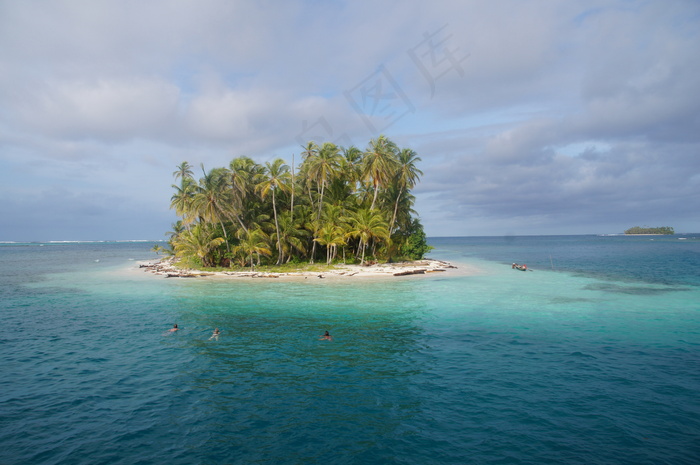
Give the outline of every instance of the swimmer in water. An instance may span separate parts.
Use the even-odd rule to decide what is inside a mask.
[[[168,331],[172,332],[175,332],[179,330],[178,325],[176,324],[174,324],[173,328],[172,328]]]
[[[319,340],[327,340],[332,341],[332,338],[328,331],[325,331],[325,334],[319,336]]]
[[[212,335],[209,339],[209,340],[213,339],[218,340],[220,334],[220,330],[217,328],[216,327]]]

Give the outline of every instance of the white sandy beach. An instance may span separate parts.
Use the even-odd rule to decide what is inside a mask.
[[[478,269],[471,267],[457,267],[448,262],[432,259],[384,264],[361,265],[355,264],[336,264],[328,267],[328,270],[304,270],[285,272],[270,272],[254,270],[238,271],[207,271],[179,268],[170,260],[166,259],[156,262],[147,262],[139,263],[139,268],[148,272],[170,278],[269,278],[273,279],[346,278],[354,277],[359,278],[406,277],[438,273],[459,274],[478,274]],[[317,266],[321,268],[326,265]]]

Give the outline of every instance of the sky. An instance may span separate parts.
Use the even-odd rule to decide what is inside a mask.
[[[242,154],[262,163],[278,158],[299,164],[302,145],[311,140],[366,148],[370,140],[384,134],[399,146],[417,151],[423,176],[414,190],[417,210],[428,236],[480,236],[620,233],[631,226],[672,226],[679,233],[700,231],[700,2],[693,0],[610,0],[330,1],[312,0],[259,1],[213,0],[0,1],[0,241],[93,240],[162,240],[177,216],[169,207],[176,166],[186,160],[198,170],[225,166]]]

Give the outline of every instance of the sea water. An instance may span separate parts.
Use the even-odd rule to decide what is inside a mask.
[[[431,464],[577,463],[596,464],[696,464],[700,456],[700,236],[682,236],[593,236],[433,238],[431,257],[451,261],[459,269],[430,275],[367,279],[169,279],[139,270],[138,261],[155,259],[151,242],[0,244],[0,464],[314,464]],[[512,262],[526,263],[531,272],[512,270]],[[219,339],[209,339],[215,326],[222,330]],[[333,342],[317,338],[328,329]],[[177,322],[180,332],[167,332]]]

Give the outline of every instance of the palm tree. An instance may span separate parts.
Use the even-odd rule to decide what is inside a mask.
[[[254,255],[261,255],[270,256],[272,253],[268,246],[265,233],[260,229],[251,229],[247,230],[241,230],[242,234],[239,234],[239,244],[234,250],[239,251],[248,257],[251,268],[252,269],[254,265],[253,260]]]
[[[177,191],[171,198],[170,208],[176,210],[176,214],[182,217],[187,228],[193,219],[191,216],[191,203],[196,183],[195,182],[193,176],[192,168],[187,161],[183,161],[172,174],[176,179],[180,178],[180,185],[171,185]]]
[[[323,204],[324,191],[329,182],[339,173],[341,157],[339,147],[334,144],[325,142],[315,155],[309,156],[305,161],[308,167],[307,175],[309,182],[315,182],[319,195],[318,211],[317,216],[320,217]]]
[[[313,157],[318,153],[319,149],[318,145],[314,142],[313,141],[309,141],[306,146],[302,146],[303,149],[301,153],[303,161],[310,157]]]
[[[358,238],[360,242],[361,264],[364,264],[364,259],[366,247],[371,240],[389,240],[388,225],[380,212],[370,209],[361,209],[355,212],[352,212],[344,219],[349,225],[348,237],[353,237]]]
[[[309,196],[309,200],[312,206],[313,205],[312,186],[313,180],[308,177],[308,170],[310,163],[306,161],[317,156],[320,147],[313,141],[309,141],[305,146],[302,146],[301,157],[302,155],[302,162],[300,166],[299,176],[306,189],[306,192]]]
[[[400,199],[401,199],[405,191],[412,189],[419,180],[423,172],[417,168],[416,163],[422,160],[416,152],[410,149],[402,149],[398,155],[398,168],[395,175],[395,183],[398,188],[398,192],[396,196],[392,218],[390,223],[389,232],[393,233],[396,218]]]
[[[179,220],[178,221],[172,224],[171,226],[172,230],[168,232],[164,235],[169,236],[169,240],[168,240],[170,243],[186,230],[187,229],[183,227],[183,222]]]
[[[182,183],[183,182],[188,179],[193,179],[192,167],[187,161],[183,161],[180,165],[177,166],[177,171],[173,172],[173,176],[177,179],[180,178]]]
[[[315,181],[319,196],[319,200],[316,217],[316,223],[319,223],[323,205],[323,199],[326,185],[339,173],[341,156],[339,147],[334,144],[326,142],[321,147],[316,153],[312,153],[305,159],[304,163],[306,170],[307,182],[309,186]],[[313,262],[316,246],[315,240],[312,245],[311,258],[311,264]]]
[[[322,218],[317,224],[316,237],[314,241],[327,247],[327,259],[328,263],[334,259],[337,252],[337,245],[346,245],[344,234],[346,206],[342,204],[327,204],[324,207]]]
[[[307,204],[308,205],[300,205],[296,208],[295,215],[295,223],[299,224],[308,234],[307,243],[307,251],[310,247],[310,252],[308,253],[309,263],[313,264],[315,259],[316,243],[313,239],[317,237],[317,233],[321,228],[321,219],[317,218],[315,210],[312,206]]]
[[[384,191],[387,201],[397,202],[399,204],[395,208],[395,212],[393,229],[390,230],[392,237],[412,221],[411,216],[413,214],[418,214],[413,210],[413,206],[415,203],[415,197],[408,188],[402,191],[400,187],[395,184],[392,184]]]
[[[294,218],[289,211],[282,211],[279,217],[279,234],[277,239],[280,243],[285,257],[287,257],[287,263],[293,258],[293,250],[303,255],[306,253],[306,240],[310,233],[298,223],[294,223]]]
[[[260,181],[256,186],[263,201],[271,191],[272,195],[272,200],[277,242],[278,255],[277,266],[284,260],[284,256],[280,238],[280,231],[277,212],[275,192],[278,190],[283,193],[289,193],[291,189],[290,183],[291,177],[289,171],[289,166],[285,164],[282,159],[278,158],[271,163],[267,161],[263,174],[259,177]]]
[[[176,256],[197,256],[205,267],[215,266],[212,256],[212,252],[223,243],[226,242],[224,238],[216,236],[216,230],[208,224],[198,223],[191,230],[182,232],[173,242],[173,245]]]
[[[256,177],[259,173],[258,165],[249,157],[241,156],[232,160],[229,165],[229,184],[232,194],[233,213],[238,222],[243,229],[248,229],[241,216],[250,197],[254,190]]]
[[[227,187],[227,171],[223,168],[216,168],[207,173],[202,165],[204,176],[200,180],[199,188],[193,199],[192,204],[193,210],[197,212],[198,216],[206,221],[214,223],[219,223],[222,229],[226,243],[226,249],[230,252],[229,244],[224,219],[228,219],[232,212],[233,197],[231,192]]]
[[[157,254],[159,254],[163,253],[164,255],[169,257],[173,255],[173,251],[158,244],[155,244],[151,250]]]
[[[343,150],[343,158],[341,162],[342,174],[343,177],[350,187],[353,194],[357,189],[357,184],[362,180],[362,162],[363,154],[361,150],[354,146],[351,146]]]
[[[382,187],[389,183],[397,168],[396,154],[397,150],[397,146],[384,135],[380,135],[377,139],[372,139],[367,149],[364,154],[362,176],[365,181],[372,183],[374,190],[373,200],[370,209],[374,209],[376,202],[380,186]]]
[[[184,178],[182,181],[180,187],[174,184],[171,186],[175,189],[175,193],[171,197],[170,209],[175,209],[177,215],[182,217],[182,221],[185,226],[189,228],[189,224],[193,222],[194,220],[192,208],[193,201],[197,186],[193,179],[189,178]]]
[[[345,235],[342,228],[331,224],[328,224],[319,230],[318,236],[313,240],[327,247],[327,264],[330,265],[336,254],[337,246],[341,245],[345,245]]]

